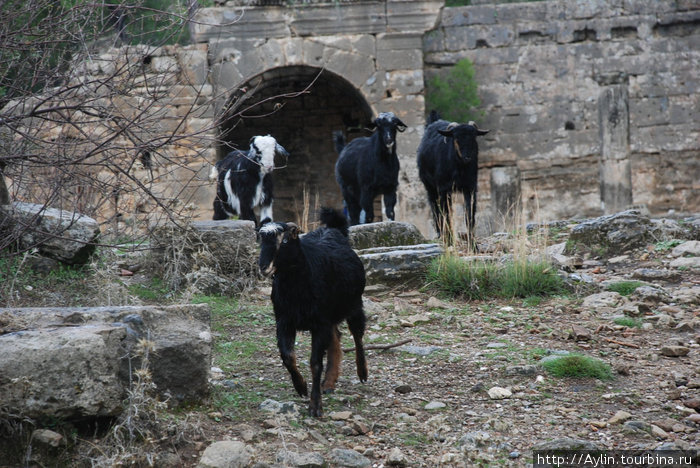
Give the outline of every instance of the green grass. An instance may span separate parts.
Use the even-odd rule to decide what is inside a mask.
[[[129,292],[145,302],[161,302],[166,299],[171,291],[164,283],[161,278],[154,277],[147,283],[141,283],[133,284],[128,287]]]
[[[451,296],[469,299],[485,299],[489,297],[510,298],[517,297],[526,298],[531,302],[533,297],[550,296],[564,292],[564,283],[551,265],[544,261],[538,262],[526,260],[512,261],[504,265],[479,262],[468,262],[458,257],[446,255],[437,258],[432,261],[427,270],[426,279],[428,287]]]
[[[617,292],[623,296],[628,296],[634,292],[637,288],[644,285],[644,283],[637,281],[623,281],[610,284],[605,288],[609,291]]]
[[[671,239],[673,240],[661,241],[656,243],[654,247],[655,251],[660,252],[665,252],[674,248],[684,242],[677,239]]]
[[[613,376],[611,369],[607,364],[600,360],[585,356],[576,354],[572,354],[545,361],[541,364],[547,372],[556,377],[591,378],[602,380],[611,380]]]
[[[620,318],[614,319],[614,323],[618,325],[624,326],[630,328],[641,328],[643,323],[642,320],[628,317],[624,317]]]

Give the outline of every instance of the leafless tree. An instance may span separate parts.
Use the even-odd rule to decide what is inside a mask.
[[[122,234],[131,227],[130,236],[144,230],[133,227],[136,222],[141,228],[158,214],[176,221],[187,216],[193,186],[208,181],[198,180],[193,162],[208,159],[217,134],[217,118],[210,118],[207,125],[194,129],[187,125],[191,118],[211,114],[215,98],[205,84],[191,81],[172,57],[166,56],[162,46],[187,30],[187,23],[193,17],[197,2],[183,0],[180,7],[161,11],[133,1],[95,2],[80,0],[0,0],[0,206],[19,200],[85,214],[98,220],[112,234]],[[0,252],[17,243],[24,228],[0,209]],[[141,22],[150,21],[150,45],[128,45],[125,41],[140,42]],[[174,184],[189,178],[193,184]]]

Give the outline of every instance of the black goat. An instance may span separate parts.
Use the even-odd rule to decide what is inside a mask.
[[[272,172],[274,168],[274,159],[276,155],[287,158],[289,154],[271,135],[251,137],[249,151],[233,150],[223,159],[217,162],[215,166],[217,181],[217,193],[213,203],[214,212],[213,220],[223,220],[235,215],[239,215],[240,219],[256,221],[254,207],[260,207],[260,214],[261,224],[272,219],[273,187]]]
[[[340,155],[335,167],[336,179],[341,189],[352,225],[370,223],[374,220],[373,200],[378,195],[382,193],[386,217],[395,220],[394,207],[396,203],[396,192],[398,185],[398,175],[400,167],[396,151],[396,131],[402,132],[408,127],[391,112],[380,113],[370,126],[376,129],[374,135],[354,139],[346,145],[342,132],[334,132],[335,146]]]
[[[348,239],[348,226],[346,218],[335,210],[324,208],[321,213],[321,222],[326,225],[301,237],[299,228],[292,223],[267,223],[259,229],[261,248],[259,266],[262,273],[273,278],[272,292],[271,296],[276,320],[277,342],[283,364],[289,372],[295,389],[300,396],[307,396],[307,384],[297,368],[294,346],[297,330],[308,330],[311,334],[311,357],[310,362],[312,381],[309,411],[311,416],[318,417],[322,415],[321,390],[327,392],[333,390],[339,374],[342,354],[338,324],[345,319],[354,338],[357,374],[362,382],[367,381],[368,373],[363,344],[366,321],[362,303],[362,296],[365,285],[365,274],[363,264],[350,246]],[[322,384],[323,358],[327,351],[327,366]]]
[[[437,232],[442,237],[451,235],[450,210],[452,191],[458,191],[463,193],[465,201],[465,217],[469,242],[476,248],[476,244],[473,234],[474,230],[477,198],[478,152],[477,137],[487,134],[489,130],[480,130],[473,121],[467,124],[449,123],[444,120],[438,119],[427,126],[417,152],[417,162],[420,178],[427,192]],[[431,120],[438,117],[431,112]]]

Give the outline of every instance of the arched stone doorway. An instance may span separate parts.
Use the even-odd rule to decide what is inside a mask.
[[[274,172],[275,198],[273,213],[275,220],[302,223],[305,204],[309,210],[310,221],[316,221],[314,209],[319,206],[342,207],[342,196],[335,180],[334,168],[337,157],[332,136],[332,131],[343,130],[348,140],[370,134],[364,129],[373,117],[373,112],[366,100],[351,83],[334,73],[311,66],[295,65],[269,70],[249,80],[230,99],[229,116],[221,126],[221,144],[218,151],[220,159],[232,148],[247,148],[251,136],[270,134],[290,152],[289,161],[276,161],[279,168]]]

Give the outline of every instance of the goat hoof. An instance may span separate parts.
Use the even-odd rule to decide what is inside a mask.
[[[314,408],[311,404],[309,407],[309,413],[311,417],[319,418],[322,417],[323,413],[322,409],[320,407],[318,408]]]

